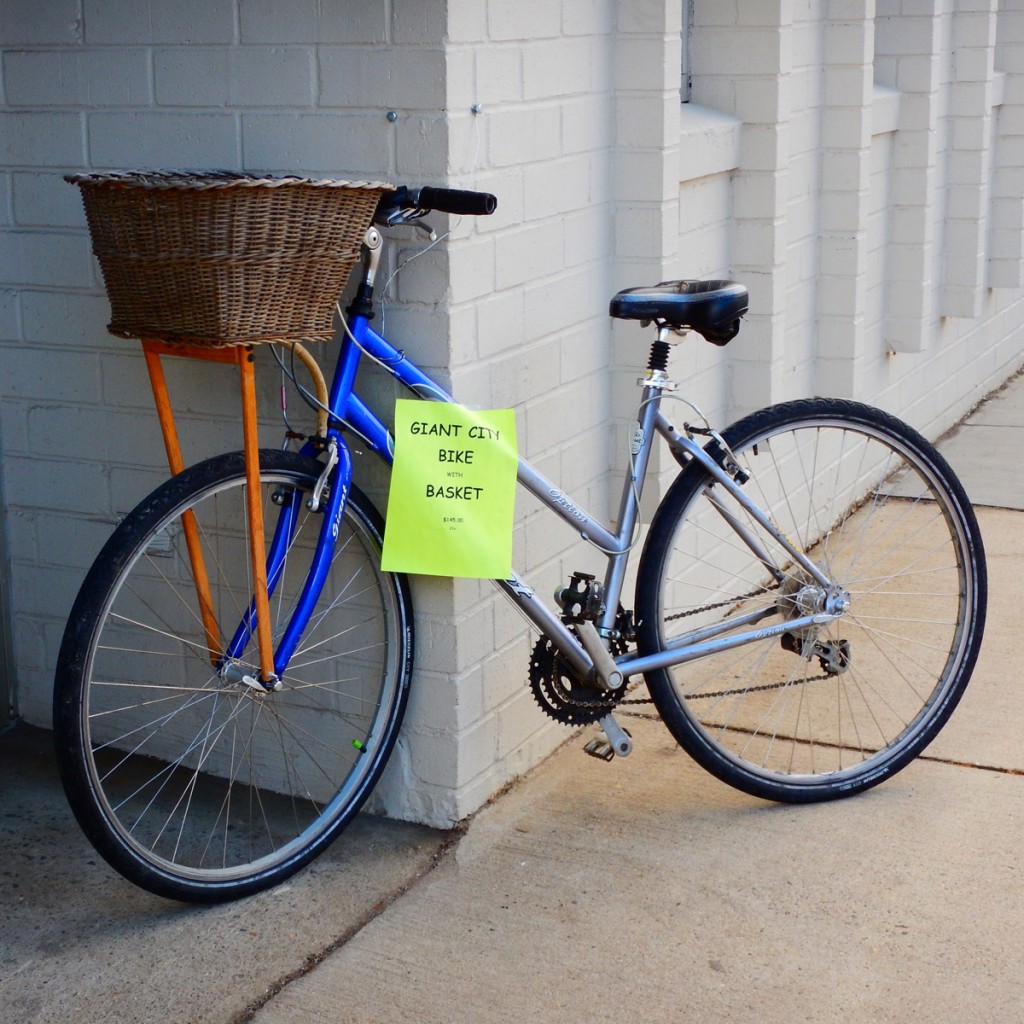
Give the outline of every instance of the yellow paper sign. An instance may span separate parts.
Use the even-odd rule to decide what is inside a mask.
[[[460,405],[400,399],[395,406],[395,448],[382,559],[383,570],[432,575],[503,579],[511,575],[512,526],[518,458],[513,410],[470,411]]]

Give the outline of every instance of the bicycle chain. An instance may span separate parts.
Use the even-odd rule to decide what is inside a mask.
[[[706,611],[714,611],[718,608],[728,608],[740,601],[746,601],[753,597],[759,597],[763,594],[768,594],[782,586],[780,582],[768,587],[760,587],[745,594],[738,594],[727,601],[720,601],[715,604],[705,604],[698,608],[692,608],[688,611],[678,611],[673,615],[666,615],[665,621],[669,623],[674,622],[679,618],[687,618],[691,615],[699,615]],[[727,696],[731,693],[755,693],[759,690],[777,689],[791,684],[785,683],[770,683],[753,689],[735,690],[721,690],[717,693],[700,693],[687,699],[694,700],[703,700],[713,697]],[[620,700],[625,705],[641,705],[641,703],[653,703],[650,697],[638,697],[634,700]],[[813,682],[808,678],[807,682]]]
[[[824,673],[799,680],[785,681],[757,686],[686,695],[684,699],[688,701],[725,697],[742,694],[749,694],[785,688],[797,684],[803,684],[827,680],[835,678],[834,674]],[[625,705],[654,704],[653,700],[649,697],[627,700],[623,700],[617,703]]]
[[[816,676],[812,676],[799,680],[785,681],[757,686],[732,689],[706,693],[700,693],[686,696],[686,700],[712,699],[740,694],[748,694],[786,688],[790,686],[835,678],[834,674],[823,673]]]
[[[736,595],[724,601],[703,606],[666,616],[666,622],[696,615],[709,611],[732,606],[740,602],[777,590],[781,585],[781,581],[777,581],[774,585],[759,588],[755,590],[744,594]]]
[[[552,717],[566,724],[585,724],[601,717],[601,713],[621,705],[642,705],[655,703],[651,698],[626,699],[612,695],[603,698],[596,694],[583,701],[577,700],[558,680],[558,657],[546,638],[541,638],[536,645],[531,661],[530,684],[538,703]],[[780,581],[771,586],[761,587],[748,593],[737,595],[727,600],[667,616],[665,622],[672,621],[725,607],[777,590],[781,585]],[[774,683],[690,695],[687,700],[713,699],[735,695],[765,692],[794,685],[793,680]],[[830,672],[800,680],[802,684],[834,678]],[[562,707],[557,709],[551,702],[552,695]]]

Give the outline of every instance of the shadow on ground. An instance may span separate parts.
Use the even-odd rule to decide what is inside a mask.
[[[0,737],[0,903],[0,1019],[21,1024],[72,1021],[227,1021],[285,977],[302,970],[309,960],[343,939],[432,866],[450,835],[415,825],[366,816],[359,818],[330,850],[293,880],[269,892],[225,906],[197,907],[170,902],[143,892],[120,878],[94,852],[75,822],[57,778],[49,733],[21,725]]]

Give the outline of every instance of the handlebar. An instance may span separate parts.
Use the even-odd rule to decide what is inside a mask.
[[[419,189],[416,203],[418,207],[456,214],[473,215],[489,215],[494,213],[497,205],[497,199],[493,194],[464,190],[458,190],[425,186]]]
[[[463,215],[490,215],[496,210],[497,198],[489,193],[424,186],[413,189],[402,186],[392,192],[386,193],[380,199],[374,219],[378,224],[391,224],[404,222],[409,214],[435,211]]]

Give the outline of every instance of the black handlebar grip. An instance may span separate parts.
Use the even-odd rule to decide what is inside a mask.
[[[417,191],[415,205],[420,208],[461,215],[490,215],[496,210],[497,198],[489,193],[424,186]]]

